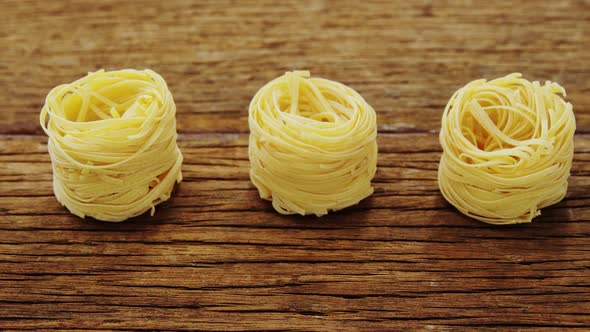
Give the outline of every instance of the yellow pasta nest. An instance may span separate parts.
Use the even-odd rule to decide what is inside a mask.
[[[122,221],[151,209],[152,216],[157,204],[169,198],[175,182],[181,182],[182,155],[176,143],[175,103],[163,77],[150,70],[125,70],[106,72],[101,70],[71,83],[58,86],[49,93],[40,115],[40,123],[48,137],[48,149],[52,162],[54,192],[59,202],[79,217],[89,216],[104,221]]]
[[[373,193],[371,183],[376,171],[377,152],[376,135],[376,114],[369,104],[354,90],[340,83],[320,78],[310,78],[310,72],[294,70],[268,83],[257,92],[250,104],[249,111],[249,125],[250,129],[249,154],[251,165],[250,177],[263,199],[271,200],[275,210],[282,214],[314,214],[318,216],[353,205]]]
[[[440,140],[443,150],[438,173],[440,190],[446,199],[464,214],[484,222],[495,224],[508,224],[529,222],[540,213],[540,209],[560,201],[566,194],[574,150],[573,141],[575,122],[572,105],[564,101],[559,94],[565,96],[565,90],[557,83],[547,82],[543,85],[523,79],[519,73],[490,81],[476,80],[458,90],[451,98],[443,113]]]

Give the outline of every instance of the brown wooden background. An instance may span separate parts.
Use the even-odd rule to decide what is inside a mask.
[[[0,329],[293,330],[508,330],[555,331],[590,330],[590,1],[581,1],[193,1],[40,1],[0,0]],[[185,155],[184,180],[171,201],[157,210],[155,218],[141,217],[118,225],[74,218],[53,197],[46,139],[38,125],[38,115],[48,91],[54,86],[80,77],[93,70],[129,68],[158,70],[168,82],[177,102],[179,141]],[[440,152],[437,136],[442,109],[455,89],[475,78],[492,78],[519,70],[529,79],[554,80],[565,86],[577,117],[576,154],[567,198],[527,226],[494,227],[463,217],[443,201],[436,184],[436,170]],[[269,203],[260,200],[248,177],[246,106],[256,90],[268,81],[290,69],[310,69],[314,75],[340,81],[359,91],[378,112],[380,156],[374,195],[354,208],[322,218],[285,217],[274,213]]]

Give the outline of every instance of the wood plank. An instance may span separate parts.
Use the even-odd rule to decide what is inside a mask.
[[[380,155],[375,194],[356,207],[321,218],[276,215],[268,203],[259,199],[248,178],[247,135],[180,135],[179,142],[186,159],[185,179],[169,202],[157,210],[156,217],[140,217],[122,224],[108,224],[74,217],[57,203],[51,192],[51,169],[43,136],[1,136],[0,141],[0,160],[10,167],[0,169],[0,272],[2,315],[11,328],[32,327],[93,328],[96,319],[106,328],[182,329],[187,324],[206,329],[233,329],[227,322],[240,320],[239,329],[277,329],[287,323],[298,329],[378,329],[391,326],[419,329],[428,326],[439,329],[486,328],[500,326],[538,330],[557,328],[582,328],[588,324],[590,285],[588,281],[590,235],[590,197],[586,191],[590,183],[590,135],[576,135],[576,158],[566,200],[545,210],[533,224],[498,228],[463,217],[441,198],[436,185],[436,168],[441,149],[432,134],[410,134],[382,134],[379,139]]]
[[[180,133],[220,132],[247,132],[247,110],[250,99],[263,84],[290,69],[309,69],[315,75],[343,82],[358,90],[378,112],[380,132],[416,131],[426,132],[439,128],[442,109],[454,91],[473,79],[498,77],[515,71],[523,72],[530,79],[556,81],[564,85],[575,108],[579,132],[590,132],[590,113],[583,111],[590,108],[590,54],[583,45],[590,45],[590,8],[586,1],[525,2],[511,6],[509,15],[492,2],[474,5],[459,1],[437,4],[424,1],[400,2],[364,1],[361,7],[353,2],[325,1],[321,2],[289,1],[278,7],[270,0],[243,3],[228,1],[194,3],[189,1],[155,1],[141,10],[136,2],[111,0],[98,3],[88,1],[54,2],[20,1],[8,6],[0,23],[0,48],[4,50],[0,67],[0,99],[4,101],[0,133],[39,134],[38,115],[48,91],[56,85],[72,81],[91,71],[103,68],[149,67],[161,73],[168,82],[177,104]],[[135,13],[121,22],[120,16],[107,13]],[[36,19],[32,21],[27,13],[35,13]]]

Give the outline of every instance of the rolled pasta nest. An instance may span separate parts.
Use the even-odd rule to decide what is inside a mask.
[[[99,220],[117,222],[139,215],[149,210],[154,214],[155,206],[169,198],[175,183],[182,181],[181,168],[183,158],[176,142],[177,137],[174,100],[163,78],[151,70],[125,70],[105,72],[100,70],[69,84],[60,85],[50,91],[40,115],[41,126],[48,136],[48,150],[52,161],[54,193],[59,202],[72,213],[80,217],[90,216]]]
[[[268,83],[258,91],[250,103],[249,114],[250,139],[249,144],[249,157],[251,164],[250,177],[263,199],[271,200],[275,210],[282,214],[313,214],[320,216],[355,204],[373,193],[371,182],[376,172],[377,152],[376,112],[356,91],[340,83],[320,78],[311,78],[309,71],[293,71],[286,74]]]
[[[538,82],[530,82],[516,73],[492,81],[476,80],[459,89],[451,98],[443,113],[440,140],[443,150],[438,173],[439,186],[444,197],[462,213],[484,222],[494,224],[509,224],[530,222],[540,214],[540,209],[561,201],[566,194],[574,150],[573,137],[575,130],[575,121],[572,104],[564,101],[560,95],[566,96],[565,90],[559,84],[547,81],[543,86]]]

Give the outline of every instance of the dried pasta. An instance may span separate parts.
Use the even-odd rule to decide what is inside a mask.
[[[49,92],[40,115],[41,126],[48,136],[48,151],[52,160],[54,193],[59,202],[72,213],[82,218],[88,216],[104,221],[119,222],[150,210],[154,214],[155,206],[169,198],[175,183],[182,180],[181,166],[183,158],[176,142],[177,135],[175,114],[176,110],[173,98],[163,78],[151,70],[131,70],[109,71],[99,70],[71,83],[58,86]]]
[[[249,109],[249,125],[250,129],[249,154],[251,165],[250,177],[263,199],[272,200],[273,207],[281,214],[322,215],[354,205],[374,192],[371,183],[376,171],[377,156],[376,129],[376,114],[370,105],[354,90],[340,83],[320,78],[311,78],[309,71],[294,71],[277,78],[260,89],[251,101]]]
[[[438,179],[441,192],[448,201],[464,214],[484,222],[494,224],[508,224],[529,222],[540,213],[540,209],[560,201],[566,194],[574,150],[573,137],[576,125],[572,105],[561,98],[567,93],[559,84],[547,81],[542,85],[538,82],[530,82],[516,73],[492,81],[476,80],[455,92],[444,110],[440,135],[440,141],[443,151],[439,166]]]

